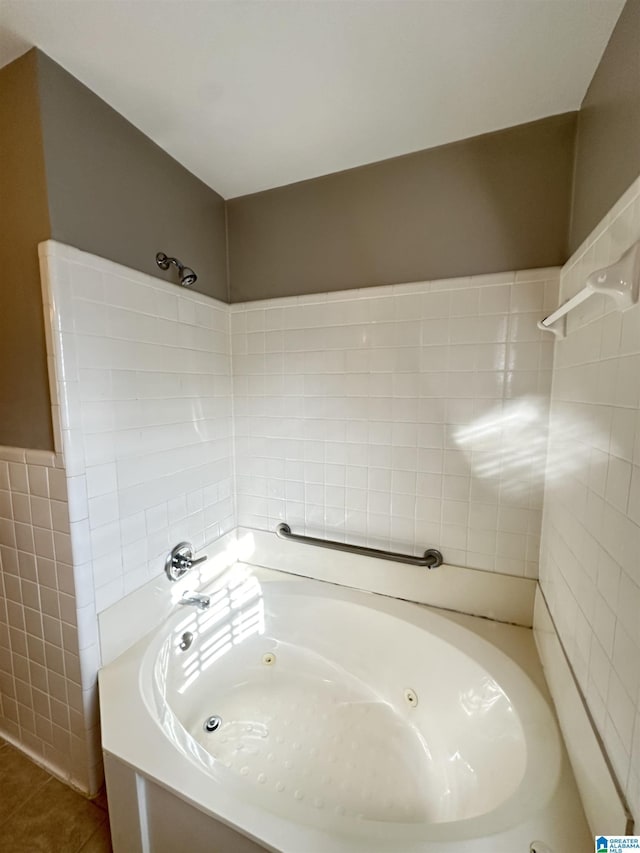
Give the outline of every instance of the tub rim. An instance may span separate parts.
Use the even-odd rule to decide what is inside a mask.
[[[516,707],[525,735],[527,762],[523,778],[512,794],[495,808],[481,815],[447,823],[357,822],[358,828],[371,825],[380,841],[407,842],[407,850],[431,842],[457,842],[501,833],[517,825],[545,807],[551,799],[561,774],[562,747],[555,719],[546,699],[521,666],[491,642],[427,606],[335,584],[238,563],[206,587],[205,592],[218,589],[231,572],[239,569],[257,577],[261,585],[305,595],[321,592],[323,598],[350,601],[409,623],[418,629],[429,631],[428,624],[437,626],[436,635],[465,653],[464,646],[472,646],[470,656],[492,675]],[[309,832],[316,833],[324,850],[347,850],[341,843],[366,840],[374,850],[372,834],[348,831],[356,821],[348,818],[344,833],[328,833],[311,824],[285,819],[237,796],[243,787],[224,786],[201,766],[169,742],[160,722],[147,708],[149,665],[169,638],[171,625],[184,617],[184,611],[177,607],[165,622],[100,672],[101,698],[106,695],[117,678],[124,678],[139,699],[129,716],[127,733],[131,733],[137,724],[146,726],[145,739],[149,734],[149,722],[153,721],[154,743],[161,739],[174,756],[179,756],[181,767],[167,767],[159,749],[145,750],[140,739],[114,731],[108,706],[103,727],[103,746],[106,751],[204,812],[270,849],[279,850],[296,849],[293,830],[303,831],[308,841]],[[513,692],[521,699],[526,696],[533,701],[525,704],[523,714]],[[541,742],[533,752],[530,747],[535,734],[542,735]],[[193,784],[193,768],[199,769],[200,786]],[[486,652],[493,661],[488,668],[482,657]],[[271,847],[269,842],[284,843],[284,847]]]

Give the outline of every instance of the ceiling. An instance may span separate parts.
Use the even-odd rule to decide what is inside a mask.
[[[210,186],[228,198],[372,162],[579,108],[625,0],[258,0],[0,0],[0,65],[6,64],[36,44]]]

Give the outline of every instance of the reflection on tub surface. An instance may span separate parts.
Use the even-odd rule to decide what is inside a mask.
[[[440,639],[355,603],[301,595],[296,583],[269,584],[265,593],[256,577],[237,575],[214,595],[207,613],[191,612],[177,623],[157,658],[155,669],[156,701],[166,731],[183,751],[216,774],[224,773],[244,789],[242,794],[271,812],[286,817],[294,809],[299,821],[315,823],[327,814],[346,820],[435,824],[463,820],[490,812],[512,795],[522,781],[527,763],[526,739],[519,715],[496,679],[468,655]],[[180,650],[180,638],[187,629],[196,637],[187,653]],[[222,720],[213,732],[205,730],[204,721],[213,714]],[[362,633],[368,637],[368,646],[352,650],[354,636]],[[400,658],[401,647],[415,651],[409,660]],[[390,630],[380,634],[380,620],[387,618]],[[414,698],[405,698],[407,687]]]
[[[194,651],[183,659],[180,665],[185,679],[176,689],[182,693],[213,664],[236,645],[257,633],[264,634],[264,607],[261,588],[257,579],[251,577],[231,582],[210,597],[210,605],[206,612],[198,620],[193,612],[179,623],[173,638],[178,637],[177,645],[180,646],[180,635],[185,631],[195,631],[196,627],[200,634],[207,636],[195,646]],[[162,678],[161,671],[157,676]]]

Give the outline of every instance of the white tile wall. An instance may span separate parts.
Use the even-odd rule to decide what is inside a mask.
[[[592,297],[568,316],[568,336],[556,344],[550,423],[550,436],[541,557],[541,583],[557,628],[636,820],[640,817],[640,304],[622,313],[603,297]],[[561,299],[567,299],[580,289],[589,273],[616,260],[640,235],[640,182],[638,178],[563,269],[561,279]]]
[[[167,550],[184,539],[198,548],[234,527],[231,377],[227,305],[51,241],[39,246],[55,442],[66,473],[68,561],[72,566],[75,600],[69,603],[77,628],[77,674],[85,732],[84,751],[76,756],[89,781],[81,786],[93,794],[100,782],[101,758],[97,703],[97,673],[100,661],[97,614],[162,571]],[[33,511],[46,515],[46,508],[38,504]]]
[[[245,303],[231,307],[235,420],[238,523],[271,531],[280,520],[286,520],[295,531],[416,553],[430,546],[440,546],[448,563],[536,578],[553,341],[535,325],[557,301],[558,270],[550,269]]]
[[[231,373],[227,306],[209,298],[68,247],[48,241],[41,248],[45,305],[49,319],[50,368],[59,445],[63,450],[67,474],[72,541],[77,574],[87,579],[87,600],[93,595],[94,612],[99,612],[161,571],[169,547],[186,538],[198,548],[234,526],[233,494]]]
[[[75,786],[90,790],[90,770],[99,775],[99,767],[89,767],[87,748],[98,720],[91,717],[82,684],[77,623],[75,589],[70,545],[66,479],[60,458],[47,452],[0,447],[0,578],[2,594],[0,598],[0,732]]]

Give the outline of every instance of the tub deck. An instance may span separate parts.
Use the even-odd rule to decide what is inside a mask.
[[[327,671],[308,672],[294,644],[290,650],[289,666],[274,679],[279,660],[255,668],[252,678],[227,679],[225,690],[214,680],[208,705],[206,689],[189,719],[188,704],[173,709],[159,723],[148,710],[159,700],[147,692],[146,701],[140,701],[140,661],[149,651],[149,641],[142,641],[100,672],[104,748],[109,796],[112,806],[115,853],[137,853],[131,834],[140,839],[140,850],[163,853],[172,833],[164,818],[177,808],[193,830],[188,842],[193,853],[207,850],[215,833],[233,833],[233,849],[238,851],[263,849],[296,853],[346,853],[350,851],[424,853],[514,853],[540,838],[556,853],[580,853],[592,843],[564,749],[560,746],[559,778],[553,798],[529,816],[515,798],[512,810],[520,815],[515,826],[492,824],[490,813],[456,821],[463,813],[441,811],[442,764],[421,760],[431,753],[422,733],[399,719],[398,709],[381,700],[378,689],[355,677],[348,685]],[[457,625],[506,654],[532,680],[546,701],[550,701],[531,630],[422,606],[424,614],[435,614],[453,629]],[[275,571],[251,568],[252,575],[262,584],[289,582],[318,586],[322,582],[294,579]],[[215,733],[204,732],[203,721],[207,713],[219,715],[223,723]],[[418,606],[372,597],[393,612],[412,607],[412,619]],[[127,827],[127,847],[118,848],[118,813]],[[167,739],[166,725],[179,729],[173,751]],[[122,703],[112,699],[130,692],[138,701]],[[130,816],[133,792],[142,818]],[[341,590],[341,597],[361,599],[363,593]],[[276,658],[287,650],[275,649]]]

